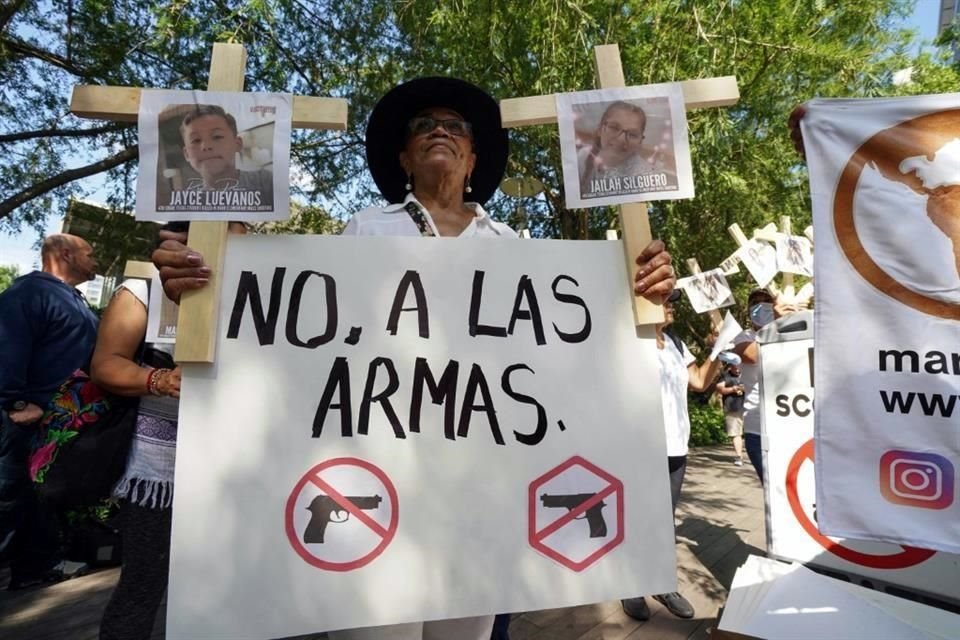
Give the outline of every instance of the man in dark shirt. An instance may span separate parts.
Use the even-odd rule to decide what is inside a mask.
[[[28,471],[28,457],[39,436],[39,422],[50,399],[61,383],[77,368],[88,369],[96,338],[97,318],[75,286],[94,278],[97,266],[91,246],[81,238],[63,233],[46,238],[41,251],[43,268],[19,278],[0,296],[0,457],[0,555],[11,558],[11,589],[63,577],[65,567],[59,556],[59,531],[55,515],[37,501]]]

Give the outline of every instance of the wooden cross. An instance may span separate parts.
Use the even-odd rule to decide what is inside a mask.
[[[205,288],[184,293],[181,300],[178,322],[178,338],[175,354],[176,361],[210,363],[214,361],[222,269],[226,245],[227,221],[196,221],[190,224],[189,241],[191,248],[199,252],[212,270],[210,281]],[[79,117],[120,121],[137,121],[141,89],[131,87],[79,86],[74,87],[70,110]],[[293,96],[292,126],[300,128],[345,130],[347,121],[347,102],[341,99],[301,96]],[[217,43],[213,46],[207,90],[243,92],[247,53],[245,48],[238,44]]]
[[[634,303],[635,322],[638,326],[662,322],[664,317],[662,307],[632,294],[634,279],[637,269],[634,259],[652,240],[646,204],[642,203],[631,203],[620,206],[618,215],[627,266],[628,283]],[[506,128],[557,123],[556,94],[507,99],[500,102],[502,124]],[[740,97],[735,76],[720,77],[685,81],[681,83],[686,109],[728,106],[736,103]],[[595,46],[595,60],[599,89],[626,87],[618,44]]]
[[[740,248],[750,243],[750,241],[743,232],[738,224],[734,223],[728,227],[728,231]],[[779,296],[781,292],[775,282],[772,279],[766,287],[768,292],[775,297]]]
[[[794,282],[794,275],[790,273],[782,273],[783,286],[782,295],[785,301],[802,306],[806,306],[813,294],[813,286],[809,283],[805,284],[799,291],[795,291]],[[782,237],[792,235],[792,222],[789,216],[781,216],[779,231],[773,223],[766,224],[763,228],[753,230],[753,238],[775,243]],[[812,226],[808,226],[804,231],[804,235],[809,239],[812,245],[813,239]]]
[[[718,309],[711,309],[707,312],[711,324],[711,328],[717,331],[719,331],[723,323],[723,317]],[[685,261],[691,274],[696,275],[702,273],[702,270],[696,258],[690,258]]]

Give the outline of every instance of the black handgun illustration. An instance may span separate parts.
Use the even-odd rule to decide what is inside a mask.
[[[563,494],[551,495],[545,494],[541,495],[541,501],[544,507],[551,508],[567,508],[569,512],[598,494],[595,493],[583,493],[579,494]],[[586,518],[588,522],[591,538],[607,537],[607,527],[601,511],[606,505],[602,500],[586,510],[585,515],[574,519],[580,520]]]
[[[311,511],[312,517],[303,535],[303,543],[323,543],[325,529],[330,522],[341,523],[349,519],[349,512],[340,505],[331,497],[325,495],[321,495],[314,498],[307,510]],[[373,496],[345,496],[346,499],[359,509],[366,510],[377,509],[383,499],[378,495]],[[338,520],[332,517],[335,512],[338,516],[345,513],[343,518]]]

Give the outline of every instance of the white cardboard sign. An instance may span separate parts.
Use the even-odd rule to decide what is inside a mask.
[[[718,268],[681,278],[677,282],[676,287],[684,291],[687,295],[691,305],[697,313],[705,313],[712,310],[734,305],[735,301],[728,283],[722,269]]]
[[[433,240],[418,238],[230,236],[225,264],[216,364],[185,366],[178,448],[167,637],[272,638],[327,630],[567,606],[676,589],[675,555],[654,332],[640,339],[634,326],[620,242]]]
[[[813,453],[814,419],[814,393],[811,374],[813,339],[761,344],[761,380],[766,480],[765,488],[768,520],[768,551],[771,556],[840,571],[925,593],[942,600],[960,602],[960,556],[878,542],[828,537],[818,531]]]
[[[740,247],[734,255],[743,264],[760,287],[766,287],[778,272],[776,249],[771,245],[752,238],[747,243]]]
[[[179,306],[164,295],[159,275],[155,275],[151,280],[149,291],[148,318],[145,340],[149,343],[159,343],[174,344],[176,340],[176,334]]]

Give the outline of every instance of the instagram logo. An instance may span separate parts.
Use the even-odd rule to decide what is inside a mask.
[[[889,450],[880,459],[880,487],[883,497],[891,503],[908,506],[931,509],[944,509],[951,505],[954,499],[954,468],[950,461],[941,455],[900,450]]]

